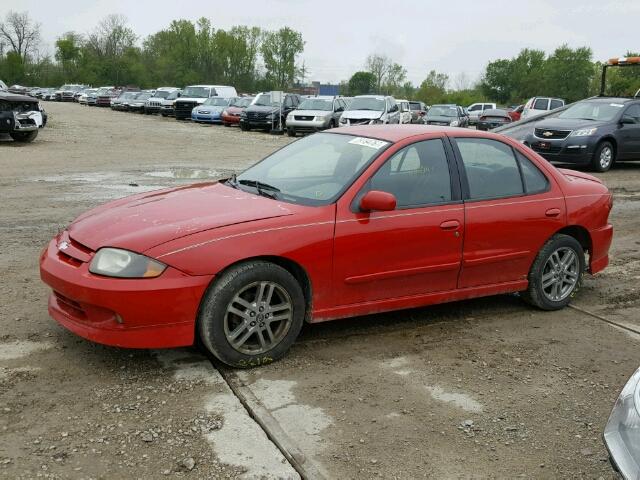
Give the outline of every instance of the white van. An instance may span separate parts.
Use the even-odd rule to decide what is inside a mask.
[[[192,85],[184,88],[180,98],[175,101],[174,108],[175,117],[177,120],[190,119],[193,108],[203,103],[208,98],[213,97],[230,98],[238,96],[235,88],[231,86],[215,85]]]
[[[525,105],[520,119],[530,118],[564,106],[565,102],[563,99],[547,97],[533,97],[525,103]]]

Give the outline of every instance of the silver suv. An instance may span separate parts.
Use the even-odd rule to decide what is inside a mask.
[[[295,137],[298,132],[313,132],[336,127],[342,114],[346,107],[346,101],[339,97],[325,96],[319,96],[303,99],[297,109],[289,113],[286,120],[287,132],[289,136]]]
[[[381,124],[398,124],[400,120],[400,114],[398,105],[393,97],[389,96],[369,95],[355,96],[348,107],[341,116],[339,126]]]

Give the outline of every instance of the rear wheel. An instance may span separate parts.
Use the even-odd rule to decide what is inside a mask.
[[[223,274],[208,290],[203,299],[198,317],[198,332],[203,345],[217,358],[230,366],[244,368],[268,364],[284,356],[294,342],[300,332],[305,314],[305,302],[301,286],[289,272],[280,266],[264,261],[253,261],[233,267]]]
[[[604,141],[599,144],[594,153],[591,163],[591,168],[595,171],[600,172],[604,172],[609,170],[612,166],[615,161],[615,150],[611,142],[607,141]]]
[[[240,129],[243,131],[249,131],[252,129],[249,126],[244,123],[240,123]]]
[[[573,237],[561,234],[556,234],[541,249],[532,266],[528,276],[529,284],[528,288],[522,295],[525,301],[543,310],[557,310],[567,306],[580,288],[585,267],[584,251],[579,242]]]
[[[38,130],[35,130],[27,132],[10,132],[11,137],[14,141],[22,143],[27,143],[32,141],[36,138],[38,134]]]

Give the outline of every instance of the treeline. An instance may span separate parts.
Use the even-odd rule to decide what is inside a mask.
[[[226,30],[215,28],[206,17],[194,22],[187,20],[173,20],[168,27],[141,40],[129,26],[123,16],[111,15],[102,20],[92,32],[67,32],[56,41],[54,58],[39,53],[41,27],[25,13],[10,12],[0,24],[0,78],[9,84],[56,86],[65,83],[81,83],[93,85],[135,85],[147,88],[162,85],[182,86],[199,83],[231,84],[243,92],[290,88],[306,79],[305,63],[299,64],[305,43],[300,32],[284,27],[274,32],[256,27],[238,26]],[[386,55],[374,54],[367,56],[363,69],[341,83],[341,94],[350,96],[371,93],[391,94],[398,98],[421,100],[428,104],[453,103],[464,105],[480,101],[493,101],[505,105],[518,104],[535,95],[559,97],[571,102],[598,93],[602,65],[594,61],[591,49],[586,47],[573,48],[563,44],[550,54],[540,50],[524,49],[514,58],[491,60],[478,80],[473,80],[463,73],[453,78],[432,69],[418,87],[407,80],[407,70]],[[640,68],[610,69],[607,94],[632,96],[640,86]]]

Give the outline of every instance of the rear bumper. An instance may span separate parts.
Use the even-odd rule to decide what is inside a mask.
[[[613,234],[613,227],[611,224],[607,224],[606,226],[590,232],[592,246],[592,250],[590,253],[590,261],[589,270],[591,274],[595,274],[603,270],[608,265],[609,261],[608,253],[612,242]]]

